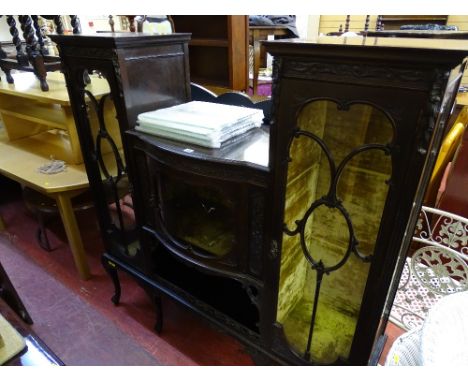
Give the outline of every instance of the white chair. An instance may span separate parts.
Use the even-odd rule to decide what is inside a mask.
[[[430,309],[422,327],[410,330],[397,338],[390,349],[384,366],[468,366],[468,291],[445,296]]]
[[[421,212],[413,239],[412,249],[406,260],[405,268],[402,275],[390,316],[391,321],[404,329],[409,330],[420,327],[423,323],[431,306],[444,296],[468,290],[468,219],[457,215],[433,208],[423,207]]]

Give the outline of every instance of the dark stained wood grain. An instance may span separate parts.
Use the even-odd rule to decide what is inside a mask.
[[[393,128],[393,140],[384,148],[392,162],[392,175],[370,267],[357,317],[357,324],[348,356],[337,359],[336,364],[366,365],[370,357],[375,338],[381,335],[384,307],[388,295],[390,304],[396,285],[391,284],[400,249],[404,254],[409,243],[405,230],[412,232],[418,213],[412,213],[413,205],[420,206],[464,66],[460,65],[468,53],[465,47],[449,40],[442,46],[420,46],[405,39],[321,38],[316,42],[284,40],[264,42],[274,59],[271,125],[269,130],[259,130],[219,150],[205,150],[132,131],[138,114],[145,111],[189,101],[188,35],[149,36],[137,34],[104,34],[96,36],[53,36],[59,47],[86,165],[97,209],[106,250],[103,261],[113,277],[115,290],[114,303],[118,303],[119,288],[117,271],[124,270],[144,286],[169,296],[243,341],[249,349],[275,363],[303,365],[317,364],[293,349],[286,340],[281,323],[277,322],[280,270],[283,253],[284,218],[289,144],[297,132],[298,116],[304,106],[314,100],[332,100],[339,110],[347,110],[356,103],[370,105],[384,113]],[[120,233],[111,222],[82,93],[82,74],[85,69],[98,69],[109,81],[117,111],[133,198],[139,249],[132,256],[123,251]],[[195,244],[178,232],[178,227],[198,229],[204,223],[210,231],[210,221],[229,223],[227,250],[221,254],[196,244],[204,235],[195,238]],[[260,157],[269,159],[263,165],[244,156],[257,137],[268,147],[268,152],[259,152]],[[174,55],[173,65],[163,67],[158,60],[163,53]],[[220,24],[212,30],[204,29],[211,44],[220,31]],[[229,211],[225,218],[216,220],[210,212]],[[340,202],[328,201],[330,209]],[[226,237],[223,230],[219,240]]]

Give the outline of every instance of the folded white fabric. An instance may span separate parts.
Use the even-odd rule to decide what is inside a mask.
[[[163,137],[212,148],[219,148],[223,142],[261,125],[263,117],[262,110],[244,107],[197,101],[193,101],[171,107],[143,113],[138,116],[136,130]]]

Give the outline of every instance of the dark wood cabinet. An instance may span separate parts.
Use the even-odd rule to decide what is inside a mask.
[[[249,60],[248,33],[248,16],[242,15],[199,15],[195,16],[173,15],[173,19],[176,32],[191,33],[192,37],[189,46],[189,55],[190,69],[192,81],[204,85],[218,86],[240,91],[247,91],[249,86],[248,67]]]
[[[348,362],[352,364],[367,364],[377,334],[399,255],[405,254],[415,223],[427,182],[463,72],[466,52],[461,44],[452,41],[448,44],[435,41],[426,44],[417,40],[410,43],[404,39],[350,38],[323,37],[316,42],[265,42],[266,48],[274,57],[273,107],[271,132],[270,165],[272,169],[271,240],[280,253],[266,273],[275,273],[275,284],[270,305],[275,322],[272,336],[282,337],[297,357],[319,363]],[[284,342],[279,342],[275,350],[281,353]]]
[[[366,365],[380,343],[395,285],[417,217],[421,202],[465,65],[464,59],[468,52],[454,41],[426,40],[418,46],[414,41],[389,39],[325,37],[315,42],[284,40],[264,43],[274,60],[271,126],[265,126],[218,149],[212,150],[147,135],[131,129],[136,117],[120,120],[129,176],[132,186],[138,250],[120,251],[121,237],[109,236],[103,263],[112,275],[116,290],[114,301],[118,302],[120,291],[116,269],[125,270],[150,291],[168,295],[243,341],[251,349],[276,363],[313,365],[330,364]],[[96,65],[79,57],[70,37],[63,36],[60,41],[70,93],[81,91],[73,81],[83,69]],[[91,139],[83,117],[84,111],[77,102],[75,116],[83,144]],[[116,52],[119,71],[105,75],[124,77],[126,52]],[[127,100],[126,92],[136,92],[131,85],[127,88],[111,87],[113,96]],[[186,83],[174,84],[175,100],[184,102]],[[97,166],[93,145],[82,144],[89,162]],[[140,90],[156,98],[158,90],[148,87]],[[93,187],[101,182],[100,177],[90,174]],[[108,210],[106,198],[95,200],[105,206],[99,213]],[[112,230],[101,215],[103,232]],[[120,108],[138,108],[136,104],[121,103]],[[144,77],[152,81],[156,71]]]
[[[51,39],[57,44],[61,58],[68,91],[92,194],[94,199],[106,252],[113,254],[142,272],[147,272],[152,262],[141,256],[134,217],[127,205],[131,205],[131,173],[127,167],[128,146],[124,137],[125,131],[134,127],[139,113],[190,101],[190,78],[188,62],[188,48],[189,34],[154,35],[137,33],[102,33],[93,35],[51,35]],[[110,94],[100,97],[94,94],[92,86],[84,81],[83,75],[85,71],[105,78],[109,84]],[[119,128],[119,136],[113,135],[105,124],[110,122],[102,117],[107,103],[112,103],[116,111],[116,121]],[[122,140],[122,151],[115,143]],[[113,155],[102,155],[105,151],[113,153]]]

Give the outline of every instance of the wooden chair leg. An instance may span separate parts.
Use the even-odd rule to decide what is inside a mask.
[[[0,217],[0,232],[4,231],[5,229],[5,224],[1,216]]]
[[[14,83],[14,80],[11,74],[11,69],[6,68],[2,66],[0,66],[0,67],[5,74],[7,82],[7,83],[12,84]]]
[[[44,91],[48,91],[49,87],[46,80],[47,73],[45,67],[44,60],[42,55],[37,48],[38,44],[33,26],[32,18],[28,15],[23,15],[18,17],[23,31],[23,36],[26,42],[26,49],[28,56],[29,61],[33,67],[35,75],[39,79],[41,88]]]

